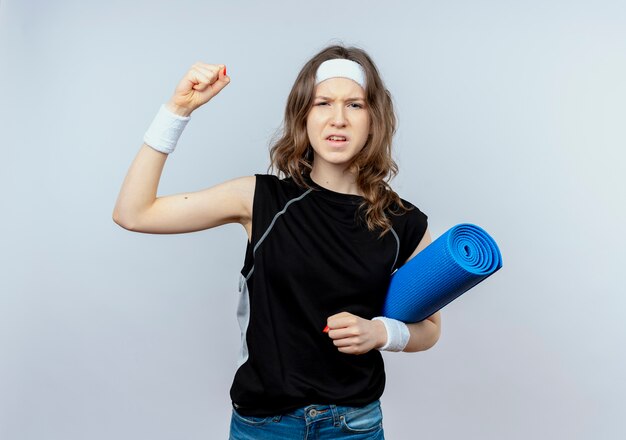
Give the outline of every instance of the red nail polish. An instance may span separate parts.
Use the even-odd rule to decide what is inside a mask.
[[[223,75],[226,76],[226,67],[224,67],[223,71]]]
[[[330,327],[326,326],[325,327],[323,330],[324,333],[328,333],[330,329],[328,328]]]

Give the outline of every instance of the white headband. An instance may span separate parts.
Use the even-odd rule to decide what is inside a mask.
[[[366,78],[363,67],[359,64],[353,61],[345,59],[332,59],[324,62],[318,67],[315,84],[317,85],[321,82],[331,78],[341,77],[350,79],[356,82],[364,89],[366,84],[365,78]]]

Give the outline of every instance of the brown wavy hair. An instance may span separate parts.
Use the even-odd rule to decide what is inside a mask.
[[[329,59],[347,59],[358,63],[363,67],[366,77],[366,85],[365,96],[371,122],[371,133],[363,149],[353,159],[347,167],[356,175],[356,182],[365,199],[360,208],[364,211],[365,222],[369,230],[381,229],[381,237],[391,230],[392,224],[385,212],[400,214],[409,209],[402,202],[399,196],[393,191],[388,182],[398,174],[398,166],[391,156],[392,139],[397,127],[397,120],[393,107],[391,95],[385,87],[374,63],[368,54],[360,48],[332,45],[322,50],[308,61],[301,70],[288,96],[283,124],[270,149],[270,168],[287,177],[291,177],[299,186],[310,187],[303,177],[310,174],[313,162],[312,150],[307,133],[306,122],[308,114],[313,105],[316,73],[320,64]]]

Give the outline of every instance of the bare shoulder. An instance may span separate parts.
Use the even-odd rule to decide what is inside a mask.
[[[247,206],[249,201],[249,210],[251,213],[252,204],[256,183],[256,176],[245,176],[232,179],[198,192],[198,194],[206,193],[210,197],[216,195],[221,195],[225,197],[233,198],[243,204]]]

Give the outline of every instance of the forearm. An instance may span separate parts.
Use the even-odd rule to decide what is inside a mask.
[[[440,322],[438,317],[433,319],[429,318],[417,323],[407,324],[410,334],[409,342],[403,351],[406,352],[413,352],[424,351],[429,349],[436,344],[440,336]]]
[[[113,220],[122,226],[131,228],[140,214],[149,208],[155,200],[160,179],[168,155],[155,150],[146,144],[143,144],[131,165],[122,185],[113,213]]]

